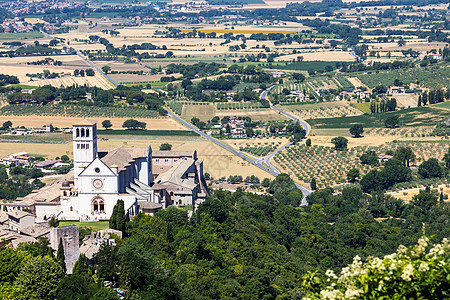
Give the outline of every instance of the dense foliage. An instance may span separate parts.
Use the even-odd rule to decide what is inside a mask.
[[[414,206],[381,194],[364,195],[358,187],[345,188],[342,195],[334,195],[331,189],[320,190],[308,196],[309,206],[300,208],[294,198],[301,199],[301,192],[298,196],[288,175],[282,175],[269,185],[270,196],[256,195],[238,191],[234,193],[217,191],[201,205],[190,220],[187,216],[187,212],[173,208],[158,212],[154,217],[139,215],[127,224],[127,238],[117,247],[104,246],[97,256],[97,268],[99,276],[108,280],[117,279],[128,289],[130,297],[161,299],[248,299],[299,298],[307,294],[304,282],[308,272],[318,271],[322,275],[327,269],[338,270],[351,262],[354,256],[358,255],[363,258],[385,255],[394,251],[401,244],[408,246],[413,244],[422,234],[423,229],[427,235],[435,234],[441,238],[449,235],[449,205],[443,203],[429,207],[418,203]],[[377,221],[373,218],[387,218],[383,221]]]

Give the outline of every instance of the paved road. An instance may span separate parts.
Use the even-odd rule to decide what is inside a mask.
[[[270,159],[280,152],[284,150],[288,147],[294,143],[290,143],[278,149],[266,156],[259,159],[258,162],[266,164],[270,168],[279,174],[280,172],[270,163]],[[310,130],[310,126],[305,122],[286,112],[279,109],[271,104],[270,103],[270,108],[287,117],[291,119],[300,123],[305,130],[307,135]],[[307,205],[306,198],[312,191],[298,184],[295,185],[303,191],[304,197],[303,202],[302,200],[302,205]],[[268,92],[275,86],[273,86],[268,89],[262,92],[259,99],[266,99]]]
[[[253,159],[236,150],[216,139],[204,133],[191,124],[185,121],[171,112],[167,109],[165,109],[170,117],[175,119],[191,130],[240,157],[260,168],[275,176],[279,175],[280,173],[275,167],[270,164],[269,160],[276,154],[292,144],[291,143],[282,147],[278,149],[274,152],[265,157],[257,159]],[[77,50],[75,50],[77,55],[109,80],[116,86],[120,85],[116,82],[93,63],[89,59],[85,57]],[[292,119],[300,122],[307,132],[309,132],[309,128],[308,124],[282,111],[271,105],[270,106],[271,108],[276,110],[283,114]],[[306,197],[312,192],[301,185],[296,184],[296,186],[302,190],[304,197],[302,201],[301,205],[309,205],[306,201]],[[268,89],[262,92],[260,96],[261,99],[265,99],[272,86]],[[44,35],[51,39],[55,39],[45,32],[41,31]]]
[[[95,69],[101,74],[107,78],[110,82],[116,86],[119,86],[119,84],[113,79],[104,72],[99,68],[92,62],[87,58],[81,54],[78,50],[75,49],[77,55],[88,64]],[[47,33],[43,31],[40,32],[50,39],[54,39],[52,36]],[[61,44],[69,48],[69,45],[67,45],[60,41]]]

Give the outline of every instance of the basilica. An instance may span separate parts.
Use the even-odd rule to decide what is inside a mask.
[[[47,219],[54,216],[60,220],[94,221],[109,218],[118,199],[124,200],[126,211],[131,218],[139,212],[152,214],[159,209],[163,209],[171,205],[182,206],[190,205],[194,208],[209,195],[203,174],[203,161],[197,158],[197,151],[152,151],[150,146],[144,149],[120,147],[120,148],[99,150],[97,146],[97,123],[85,119],[73,126],[73,170],[61,179],[23,198],[18,198],[15,202],[8,204],[8,210],[21,209],[27,208],[33,212],[37,219]]]

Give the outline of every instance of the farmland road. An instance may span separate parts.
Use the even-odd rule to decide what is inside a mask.
[[[200,130],[191,124],[185,121],[173,113],[169,110],[165,108],[169,116],[175,119],[182,124],[203,137],[209,140],[223,148],[240,157],[254,165],[264,170],[274,176],[281,174],[278,170],[269,164],[268,164],[262,159],[253,159],[249,157],[216,139],[204,133]],[[306,198],[311,192],[311,191],[297,184],[295,185],[301,189],[303,193],[302,206],[307,205]]]
[[[95,69],[101,74],[105,77],[115,86],[119,86],[119,84],[113,79],[104,72],[99,68],[91,61],[80,53],[78,50],[74,49],[79,57],[89,65]],[[45,35],[47,38],[54,39],[52,36],[45,32],[41,30],[41,33]],[[63,42],[59,41],[61,44],[69,48],[70,48],[69,45],[64,44]]]
[[[288,147],[294,143],[290,143],[278,149],[266,156],[258,159],[257,162],[267,165],[270,168],[275,171],[279,174],[280,172],[270,163],[270,159],[280,152],[284,150]],[[310,130],[310,126],[305,122],[286,112],[272,105],[269,100],[270,108],[287,117],[295,121],[300,123],[305,130],[307,136]],[[302,201],[302,205],[308,205],[305,199],[312,191],[296,183],[297,187],[302,190],[304,197]],[[272,86],[266,90],[261,93],[260,99],[266,99],[268,92],[275,86]]]
[[[168,109],[164,108],[167,112],[169,116],[175,119],[191,130],[197,133],[201,136],[207,139],[256,166],[266,171],[274,176],[278,176],[281,172],[271,165],[269,161],[272,157],[292,144],[292,142],[278,149],[267,156],[257,159],[253,159],[249,157],[216,139],[204,133],[194,126],[174,114]],[[81,54],[78,50],[75,49],[77,55],[109,80],[116,86],[120,85],[116,82],[87,58]],[[270,104],[270,108],[271,108],[292,119],[299,122],[303,126],[307,133],[309,132],[309,128],[308,124],[283,111],[282,111]],[[308,205],[306,198],[311,192],[310,190],[296,183],[295,184],[303,193],[302,206]],[[268,89],[262,92],[260,96],[261,99],[265,99],[272,86]],[[40,32],[50,39],[54,39],[52,36],[43,31]],[[61,42],[60,43],[68,47],[68,46]]]

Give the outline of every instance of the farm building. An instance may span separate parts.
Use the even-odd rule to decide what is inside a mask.
[[[146,149],[128,148],[122,147],[104,151],[97,151],[97,127],[95,122],[85,120],[73,126],[73,139],[74,169],[60,180],[12,203],[5,204],[9,210],[26,208],[31,210],[39,221],[54,216],[61,220],[73,220],[94,221],[102,219],[109,219],[119,198],[124,201],[126,212],[132,217],[140,211],[152,213],[157,209],[167,207],[171,205],[190,205],[194,207],[203,201],[209,193],[203,175],[203,161],[197,158],[196,151],[188,153],[183,151],[179,153],[172,151],[157,151],[155,161],[155,171],[153,167],[152,152],[150,145]],[[154,170],[157,176],[153,176]]]

